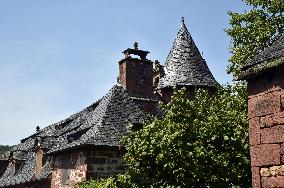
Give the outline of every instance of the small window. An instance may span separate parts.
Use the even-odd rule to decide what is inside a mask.
[[[127,126],[128,131],[131,132],[135,132],[139,130],[143,127],[143,124],[139,123],[129,123]]]

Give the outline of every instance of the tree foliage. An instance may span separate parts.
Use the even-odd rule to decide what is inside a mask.
[[[239,72],[241,67],[249,62],[248,61],[277,39],[283,33],[284,23],[284,0],[241,0],[249,6],[251,10],[241,13],[229,12],[230,17],[230,22],[231,28],[226,30],[227,34],[231,37],[231,44],[230,49],[232,53],[230,60],[228,60],[232,63],[228,66],[227,72],[232,73],[235,77]]]
[[[12,146],[4,145],[0,145],[0,154],[3,154],[8,151],[12,148]]]
[[[107,180],[107,185],[105,180],[99,183],[104,183],[105,187],[214,187],[232,187],[236,186],[245,187],[250,187],[251,183],[250,161],[249,157],[247,109],[246,97],[244,86],[240,85],[220,87],[218,93],[213,96],[209,95],[206,90],[197,90],[195,99],[191,100],[186,98],[185,90],[176,91],[170,103],[162,105],[162,109],[165,113],[162,118],[155,118],[151,124],[145,126],[139,131],[129,135],[124,141],[127,151],[125,157],[125,161],[128,169],[127,173]]]

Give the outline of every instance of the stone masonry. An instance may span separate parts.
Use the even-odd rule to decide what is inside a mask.
[[[251,150],[251,158],[253,178],[253,183],[254,187],[284,187],[284,157],[283,159],[284,149],[284,102],[284,70],[283,68],[276,73],[271,72],[264,75],[260,78],[256,78],[249,80],[248,87],[248,105],[249,127],[249,131]]]
[[[252,172],[252,180],[253,188],[284,188],[284,65],[283,67],[284,62],[282,57],[284,54],[284,37],[280,37],[280,39],[254,58],[250,64],[242,68],[239,79],[248,81],[248,106],[249,128],[249,136],[251,160]]]

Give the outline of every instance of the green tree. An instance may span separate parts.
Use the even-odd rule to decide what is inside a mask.
[[[153,122],[138,132],[127,137],[124,143],[128,151],[125,158],[131,180],[140,187],[157,187],[161,186],[186,187],[230,187],[234,186],[249,187],[251,183],[250,163],[248,141],[248,130],[246,94],[242,85],[220,87],[218,93],[211,97],[206,91],[202,90],[197,91],[194,101],[187,99],[185,95],[185,90],[177,91],[170,102],[162,108],[167,113],[161,118],[155,118]]]
[[[3,154],[13,148],[11,147],[13,146],[4,145],[0,145],[0,155]]]
[[[249,159],[247,108],[246,94],[242,85],[220,87],[218,92],[213,96],[209,95],[205,90],[197,90],[195,99],[191,100],[187,99],[184,89],[176,92],[172,98],[171,102],[165,105],[162,105],[162,109],[165,113],[162,118],[155,118],[151,124],[145,126],[137,132],[130,134],[124,141],[127,151],[125,157],[125,161],[128,169],[127,173],[106,180],[102,180],[93,185],[104,187],[196,187],[251,187],[250,157]]]
[[[247,4],[250,10],[242,13],[229,12],[230,17],[230,22],[231,28],[225,30],[231,39],[231,43],[230,48],[232,55],[230,59],[230,64],[226,72],[231,73],[235,76],[239,73],[241,67],[248,63],[254,56],[260,52],[266,47],[276,40],[283,33],[284,23],[284,0],[241,0]]]

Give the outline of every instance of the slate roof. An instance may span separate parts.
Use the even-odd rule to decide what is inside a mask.
[[[0,178],[0,187],[4,187],[13,185],[26,183],[49,178],[51,171],[50,163],[52,159],[52,155],[48,155],[47,159],[39,176],[35,179],[35,156],[34,147],[37,142],[39,142],[42,149],[44,149],[50,154],[63,151],[76,147],[87,146],[85,145],[114,146],[120,146],[120,141],[124,135],[128,132],[127,128],[129,124],[133,124],[137,123],[141,124],[149,120],[150,117],[144,112],[126,92],[126,90],[121,86],[115,84],[104,97],[88,107],[64,120],[44,128],[38,131],[34,134],[22,140],[20,144],[13,146],[12,150],[13,154],[13,158],[24,162],[19,170],[15,175],[11,175],[12,166],[9,164],[4,173]],[[8,160],[7,154],[3,159]]]
[[[127,132],[127,127],[130,123],[134,124],[139,122],[141,124],[149,120],[149,116],[144,113],[141,109],[127,93],[125,89],[121,86],[115,85],[101,100],[97,107],[95,109],[84,116],[79,117],[73,122],[81,124],[74,130],[59,136],[56,142],[57,144],[51,149],[49,153],[53,153],[80,146],[85,145],[113,146],[117,146],[121,145],[120,141]]]
[[[270,46],[266,48],[260,53],[255,56],[250,62],[250,63],[241,68],[241,71],[237,79],[239,80],[243,80],[262,73],[269,69],[279,66],[284,64],[284,35],[280,36],[278,40],[277,40]]]
[[[11,150],[13,158],[17,160],[23,161],[23,164],[15,175],[11,175],[11,171],[12,167],[10,163],[4,173],[0,178],[0,187],[5,187],[18,184],[22,184],[26,183],[45,179],[50,177],[51,172],[51,168],[50,164],[52,157],[48,156],[46,161],[40,174],[36,179],[35,176],[35,156],[34,147],[37,139],[39,141],[42,149],[49,150],[54,144],[57,141],[58,135],[63,134],[79,126],[80,124],[69,126],[73,121],[79,117],[83,116],[91,111],[99,104],[99,100],[88,107],[79,112],[72,115],[68,118],[57,123],[53,124],[38,131],[34,134],[22,140],[20,144],[13,146]],[[8,160],[9,159],[9,155],[7,154],[1,158]]]
[[[34,173],[35,165],[35,154],[34,152],[30,152],[27,154],[28,160],[26,160],[20,168],[18,172],[15,173],[15,175],[11,175],[12,165],[11,163],[9,164],[4,173],[0,178],[0,187],[13,186],[11,185],[23,184],[29,182],[31,182],[35,180],[35,171]],[[40,175],[36,180],[40,180],[45,179],[49,176],[51,172],[50,167],[50,158],[48,158],[46,162]]]
[[[218,84],[214,78],[207,65],[205,61],[202,57],[192,38],[185,25],[183,17],[182,20],[181,27],[178,33],[168,56],[165,63],[165,77],[161,78],[156,89],[160,89],[168,87],[185,86],[215,86]]]
[[[12,165],[10,162],[6,169],[6,170],[2,176],[0,178],[0,187],[13,186],[11,185],[22,184],[29,182],[35,181],[35,152],[33,151],[34,147],[35,138],[28,138],[24,142],[19,144],[15,146],[13,146],[12,150],[11,150],[13,154],[12,157],[17,160],[22,161],[22,164],[17,172],[13,175],[11,175]],[[50,166],[49,165],[51,158],[52,157],[48,157],[45,163],[42,171],[39,177],[36,178],[36,180],[40,180],[48,178],[51,172]]]

